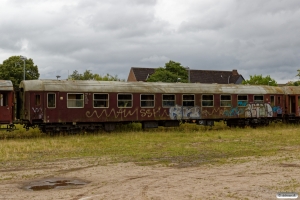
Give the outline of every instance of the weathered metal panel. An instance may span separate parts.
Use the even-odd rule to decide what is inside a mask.
[[[50,91],[73,92],[81,91],[88,92],[115,92],[119,93],[123,92],[138,93],[188,93],[195,94],[199,93],[214,94],[234,94],[283,94],[284,92],[283,87],[267,86],[247,85],[225,84],[212,84],[190,83],[162,83],[158,82],[154,83],[140,82],[129,82],[107,81],[86,81],[64,80],[29,80],[27,81],[22,81],[20,84],[20,88],[24,88],[24,91]]]

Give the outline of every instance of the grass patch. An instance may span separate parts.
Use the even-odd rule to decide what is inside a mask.
[[[192,124],[184,124],[176,128],[166,128],[162,127],[157,129],[142,130],[140,124],[134,124],[118,127],[116,131],[109,133],[101,132],[92,134],[88,133],[84,133],[73,135],[66,135],[50,136],[43,134],[36,130],[25,131],[20,127],[15,132],[0,132],[0,162],[2,166],[13,162],[42,162],[53,161],[59,159],[82,158],[88,157],[109,158],[109,162],[136,162],[142,164],[152,164],[159,163],[184,167],[189,166],[193,166],[205,163],[224,163],[228,162],[234,158],[239,158],[251,156],[269,156],[285,150],[293,151],[293,147],[299,150],[300,140],[299,134],[300,128],[295,125],[273,124],[267,127],[263,127],[255,129],[249,128],[240,129],[236,128],[231,129],[220,123],[216,123],[216,126],[212,128],[203,127]]]

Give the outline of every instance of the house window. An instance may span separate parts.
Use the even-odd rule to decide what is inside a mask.
[[[141,94],[141,99],[140,104],[141,102],[141,107],[154,107],[154,95],[152,94],[146,94],[148,95],[144,94]]]
[[[238,95],[238,105],[239,107],[243,107],[247,106],[248,102],[248,96],[246,95]]]
[[[263,95],[255,95],[254,98],[254,103],[264,103],[264,100]]]
[[[124,108],[128,107],[132,107],[132,94],[118,94],[118,107]]]
[[[214,105],[213,101],[214,101],[213,95],[202,95],[202,106],[207,107],[209,107]]]
[[[175,106],[175,95],[163,95],[162,97],[163,99],[162,104],[163,102],[163,107],[168,107]]]
[[[102,107],[106,108],[109,107],[108,94],[94,94],[93,97],[94,98],[93,102],[93,106],[96,108],[104,108]]]
[[[183,106],[194,106],[194,95],[183,95]]]
[[[221,99],[220,104],[222,107],[231,107],[231,95],[221,95]]]
[[[84,102],[84,95],[81,93],[71,93],[73,94],[68,94],[67,105],[68,108],[83,108]]]
[[[47,107],[50,108],[55,108],[56,106],[56,101],[55,94],[47,94]]]

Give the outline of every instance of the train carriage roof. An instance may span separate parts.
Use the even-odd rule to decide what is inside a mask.
[[[12,82],[9,80],[0,80],[0,91],[13,91],[14,90]]]
[[[58,91],[63,92],[76,92],[81,93],[88,92],[111,93],[109,92],[124,93],[168,93],[172,94],[179,93],[192,94],[196,93],[207,94],[213,94],[217,93],[222,94],[233,94],[231,93],[240,94],[284,94],[282,87],[266,86],[243,85],[231,84],[212,84],[190,83],[181,83],[143,82],[130,82],[108,81],[95,81],[91,80],[87,81],[79,80],[25,80],[20,83],[20,88],[22,88],[26,91],[41,91],[54,92]]]

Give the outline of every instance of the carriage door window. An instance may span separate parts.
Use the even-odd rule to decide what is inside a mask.
[[[275,97],[274,96],[270,96],[271,100],[270,98],[271,102],[270,100],[271,106],[272,107],[276,106],[275,105]]]
[[[47,94],[47,107],[50,108],[55,108],[56,106],[56,101],[55,94]]]
[[[183,106],[194,106],[194,95],[183,95]]]
[[[141,102],[140,100],[141,104],[141,107],[154,107],[154,96],[153,94],[149,95],[141,94]]]
[[[35,105],[38,106],[41,104],[40,99],[40,95],[35,95]]]
[[[8,106],[8,95],[4,93],[0,94],[0,106]]]
[[[164,95],[162,96],[163,100],[162,98],[163,107],[168,107],[175,106],[175,95]]]
[[[231,107],[231,95],[221,95],[221,99],[220,103],[221,101],[221,106],[224,107]]]
[[[128,107],[132,107],[132,94],[118,94],[118,107],[122,107],[123,108]]]
[[[264,103],[264,100],[263,95],[255,95],[254,98],[254,103]]]

